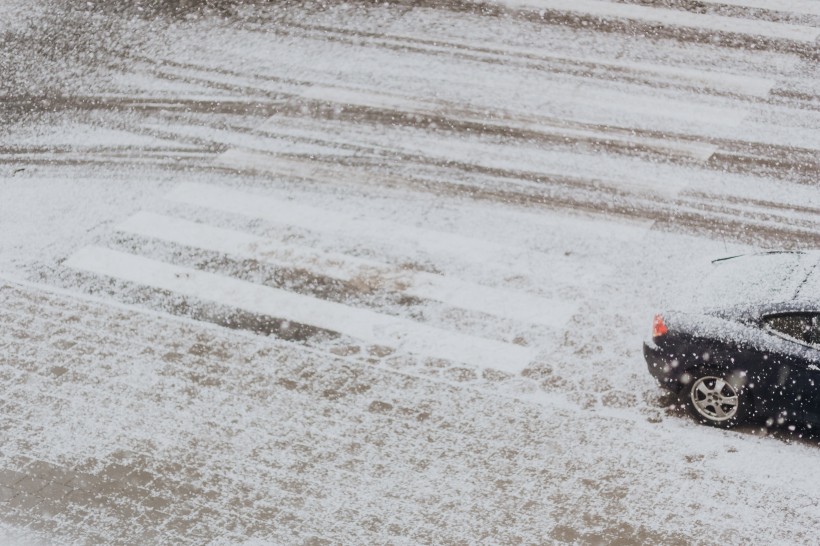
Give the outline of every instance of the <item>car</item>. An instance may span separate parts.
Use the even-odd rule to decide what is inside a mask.
[[[820,251],[773,251],[729,257],[713,261],[709,272],[697,280],[699,286],[685,300],[655,315],[651,338],[644,342],[643,352],[649,371],[661,385],[677,394],[680,401],[697,421],[709,425],[728,428],[741,423],[762,422],[768,423],[801,422],[811,426],[820,422]]]

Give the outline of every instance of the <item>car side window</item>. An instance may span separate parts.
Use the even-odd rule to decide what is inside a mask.
[[[816,346],[820,347],[820,315],[813,315],[810,319],[809,343]]]
[[[767,327],[779,334],[786,337],[805,344],[816,346],[820,346],[820,318],[817,314],[798,313],[767,316],[763,319]]]

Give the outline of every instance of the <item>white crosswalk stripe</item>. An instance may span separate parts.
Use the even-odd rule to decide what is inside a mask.
[[[813,27],[730,17],[720,15],[700,14],[671,9],[596,0],[503,0],[504,4],[520,8],[557,10],[603,17],[621,18],[646,23],[662,24],[699,29],[706,31],[739,34],[800,42],[812,45],[820,35],[820,29]]]
[[[406,257],[412,254],[435,257],[439,261],[456,260],[469,264],[479,264],[483,267],[500,269],[515,273],[535,267],[541,267],[558,272],[557,276],[583,278],[583,272],[578,272],[576,263],[559,254],[540,253],[527,248],[420,227],[405,225],[389,221],[304,205],[271,197],[228,188],[196,183],[183,183],[168,194],[167,199],[176,202],[273,222],[277,224],[296,227],[330,235],[343,234],[355,237],[356,241],[363,241],[399,251]],[[598,277],[610,274],[612,269],[602,262],[596,272]]]
[[[261,314],[330,330],[372,343],[389,345],[408,352],[512,372],[520,372],[535,356],[532,349],[519,346],[443,330],[405,319],[309,297],[224,276],[169,264],[135,255],[98,247],[85,247],[73,255],[66,263],[71,268],[141,284]]]
[[[413,296],[440,301],[461,308],[526,322],[552,327],[562,327],[578,307],[569,302],[544,298],[535,295],[479,285],[475,283],[423,272],[403,271],[378,262],[345,255],[323,252],[300,246],[285,244],[246,233],[141,211],[117,227],[122,231],[198,248],[262,261],[282,266],[304,269],[346,281],[355,281],[390,291],[397,291]]]
[[[707,4],[717,4],[735,6],[746,8],[762,9],[797,14],[804,14],[820,16],[820,3],[816,0],[699,0]]]

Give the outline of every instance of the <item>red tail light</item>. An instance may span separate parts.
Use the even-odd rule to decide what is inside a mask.
[[[660,337],[667,334],[668,330],[664,322],[662,315],[656,314],[653,321],[653,338]]]

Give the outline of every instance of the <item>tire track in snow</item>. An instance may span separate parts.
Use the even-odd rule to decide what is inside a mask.
[[[574,0],[503,0],[496,2],[491,1],[457,0],[444,2],[440,0],[425,0],[412,5],[469,13],[483,16],[512,17],[531,22],[590,29],[617,34],[641,34],[647,37],[672,39],[684,42],[715,44],[726,47],[754,50],[766,49],[792,53],[809,58],[817,58],[815,42],[820,32],[815,26],[792,25],[778,21],[759,21],[742,17],[729,17],[640,4],[589,0],[578,2]],[[410,4],[405,0],[399,0],[399,4]]]
[[[583,77],[590,80],[619,81],[653,87],[687,88],[695,91],[749,98],[766,98],[773,85],[773,81],[759,76],[753,76],[712,72],[697,68],[597,59],[586,57],[575,58],[566,56],[545,55],[537,49],[509,48],[493,48],[488,46],[469,43],[363,31],[350,28],[309,25],[290,20],[285,29],[275,29],[278,33],[303,39],[336,41],[362,47],[373,47],[409,51],[429,55],[449,55],[460,59],[478,61],[505,66],[516,65],[522,68]],[[304,32],[295,32],[291,29],[300,29]]]

